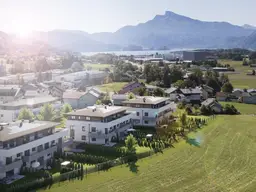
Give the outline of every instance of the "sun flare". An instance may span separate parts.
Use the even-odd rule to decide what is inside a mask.
[[[23,24],[24,25],[19,25],[15,26],[14,32],[18,37],[23,38],[29,37],[32,32],[32,29],[27,26]]]

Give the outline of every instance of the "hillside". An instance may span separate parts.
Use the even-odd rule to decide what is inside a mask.
[[[90,174],[82,181],[74,181],[54,184],[51,188],[45,191],[54,192],[70,191],[74,190],[78,192],[87,191],[117,192],[121,191],[132,192],[144,192],[148,191],[152,192],[173,191],[181,192],[185,191],[194,192],[209,192],[234,191],[238,192],[255,191],[256,185],[255,175],[256,169],[255,163],[256,159],[256,129],[254,125],[256,121],[254,117],[250,115],[242,115],[238,116],[220,116],[210,122],[208,126],[197,132],[189,135],[189,142],[184,141],[176,144],[174,148],[165,150],[162,154],[158,154],[138,161],[135,166],[136,172],[127,165],[116,167],[108,171]]]

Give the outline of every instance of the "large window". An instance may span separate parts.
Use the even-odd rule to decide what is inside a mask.
[[[85,131],[85,126],[82,126],[82,131]]]
[[[138,112],[135,114],[138,116],[141,114]]]
[[[84,135],[83,135],[80,137],[82,138],[80,139],[85,141],[86,140],[86,136]]]
[[[93,138],[90,140],[95,141],[96,141],[96,138]]]
[[[148,112],[146,112],[143,114],[147,117],[148,116]]]
[[[90,120],[90,117],[86,117],[86,120]]]
[[[91,132],[96,132],[96,127],[92,127],[91,130]]]
[[[150,123],[148,121],[144,121],[145,125],[146,124]]]

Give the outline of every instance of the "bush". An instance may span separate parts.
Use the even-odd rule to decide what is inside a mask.
[[[223,109],[224,114],[233,115],[239,114],[238,110],[232,105],[226,104],[224,107],[224,111]]]

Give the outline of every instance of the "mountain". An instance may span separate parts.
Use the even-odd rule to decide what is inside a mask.
[[[93,40],[87,32],[71,30],[53,30],[55,31],[43,32],[34,32],[33,36],[34,36],[35,39],[46,42],[52,46],[60,49],[69,50],[80,52],[87,51],[108,51],[119,50],[122,48],[116,45],[103,43],[99,41],[95,40]]]
[[[135,26],[128,26],[124,27],[113,33],[102,33],[92,34],[92,39],[108,43],[112,43],[116,44],[127,45],[131,44],[140,45],[144,47],[161,47],[166,46],[170,48],[209,48],[228,47],[227,43],[229,42],[228,39],[232,38],[247,36],[251,34],[253,30],[251,29],[245,29],[244,27],[233,25],[229,23],[225,22],[206,22],[197,20],[168,11],[163,15],[158,15],[148,22],[139,24]]]
[[[256,27],[248,24],[244,24],[242,27],[246,29],[249,29],[256,30]]]
[[[256,30],[255,32],[248,36],[249,37],[242,38],[239,42],[239,44],[242,46],[240,47],[251,49],[256,49]]]

